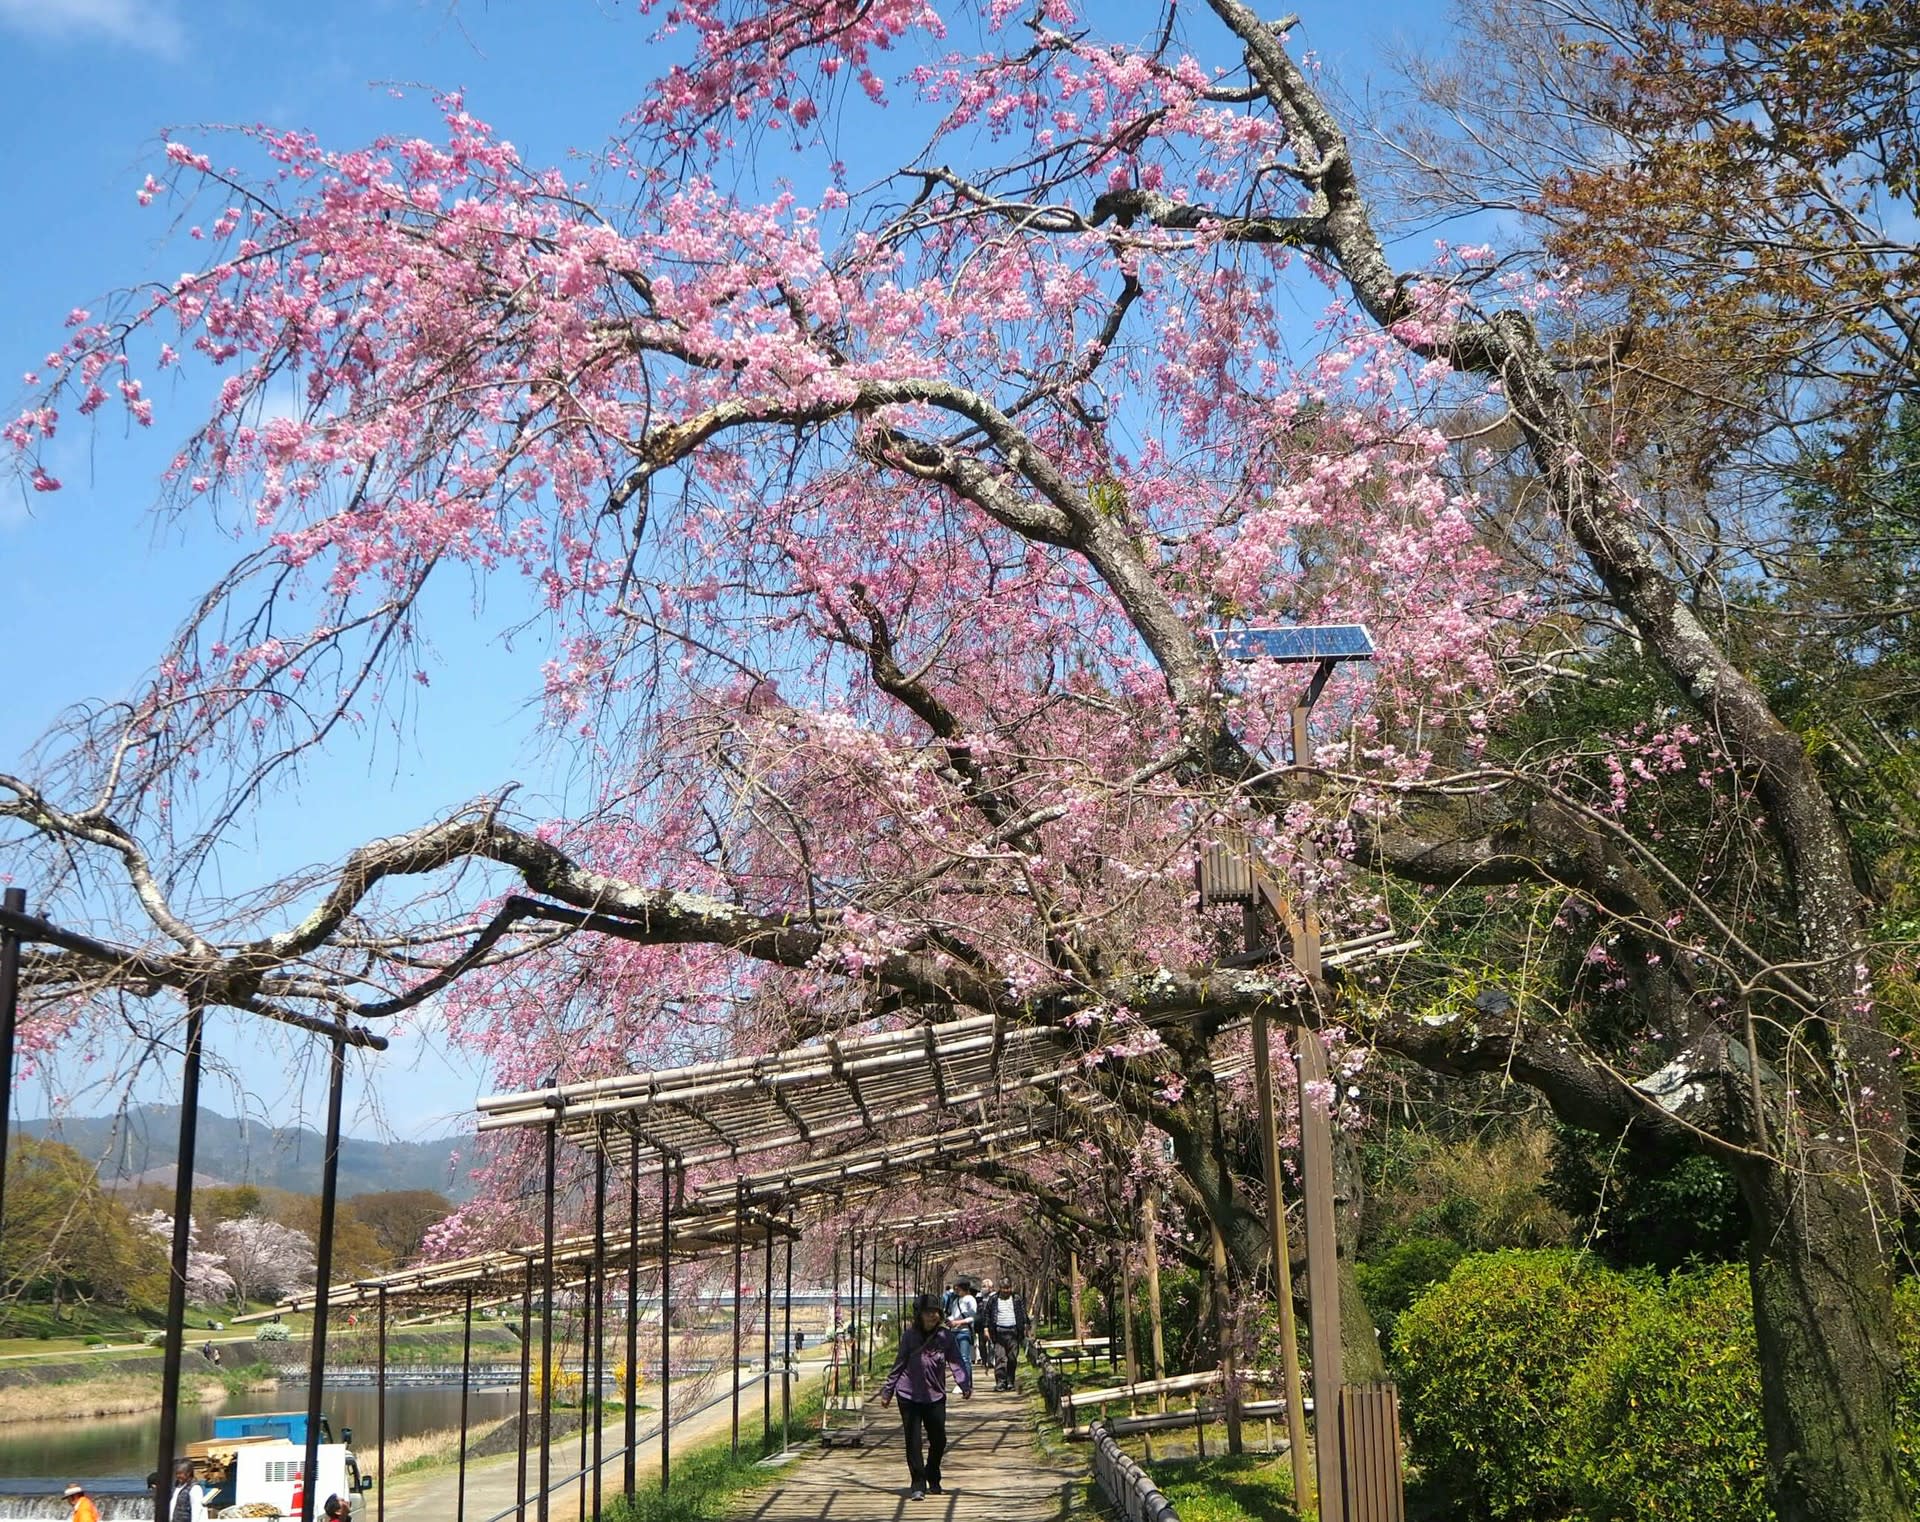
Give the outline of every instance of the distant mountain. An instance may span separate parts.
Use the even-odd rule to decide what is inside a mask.
[[[320,1192],[324,1135],[309,1126],[275,1128],[256,1121],[242,1121],[200,1108],[195,1155],[195,1182],[247,1183],[309,1194]],[[97,1165],[103,1183],[172,1182],[181,1111],[178,1105],[151,1104],[134,1107],[121,1116],[22,1121],[19,1128],[28,1134],[62,1141]],[[337,1174],[340,1197],[387,1190],[431,1189],[460,1201],[472,1196],[465,1168],[454,1169],[455,1140],[387,1143],[343,1137]]]

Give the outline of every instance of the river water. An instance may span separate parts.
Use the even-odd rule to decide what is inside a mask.
[[[17,1494],[59,1489],[76,1478],[112,1490],[139,1490],[156,1463],[160,1424],[158,1410],[124,1417],[94,1417],[0,1424],[0,1490]],[[388,1440],[454,1428],[459,1425],[460,1391],[457,1385],[389,1388],[385,1402]],[[289,1385],[276,1390],[230,1395],[217,1404],[182,1406],[178,1425],[178,1445],[211,1435],[215,1416],[305,1408],[305,1387]],[[351,1427],[367,1473],[373,1472],[376,1393],[372,1387],[329,1388],[322,1406],[338,1434],[342,1427]],[[476,1429],[518,1411],[517,1389],[473,1390],[469,1396],[469,1424]]]

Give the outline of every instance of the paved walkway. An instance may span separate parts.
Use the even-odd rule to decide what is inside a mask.
[[[1092,1515],[1081,1503],[1087,1471],[1081,1454],[1046,1461],[1036,1450],[1025,1396],[991,1391],[983,1382],[970,1402],[950,1396],[949,1447],[943,1465],[946,1493],[911,1502],[899,1419],[896,1410],[869,1403],[866,1445],[826,1449],[790,1466],[775,1487],[741,1499],[729,1515],[729,1522],[1064,1522]]]

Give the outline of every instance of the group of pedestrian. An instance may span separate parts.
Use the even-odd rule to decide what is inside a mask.
[[[881,1403],[899,1400],[912,1500],[943,1494],[942,1463],[947,1447],[946,1416],[947,1383],[950,1377],[963,1400],[971,1399],[976,1346],[986,1347],[998,1390],[1013,1390],[1018,1349],[1026,1334],[1025,1302],[1005,1283],[976,1298],[971,1279],[960,1278],[941,1299],[925,1292],[915,1299],[912,1318],[903,1330],[895,1361],[880,1389]]]
[[[191,1460],[181,1459],[176,1462],[173,1472],[173,1488],[167,1512],[169,1522],[207,1522],[209,1511],[205,1488],[198,1481]],[[74,1482],[65,1487],[64,1497],[71,1505],[69,1522],[100,1522],[99,1510],[82,1483]],[[326,1499],[323,1515],[327,1522],[351,1522],[351,1505],[349,1500],[334,1494]],[[159,1482],[159,1472],[153,1472],[148,1476],[148,1489],[157,1489]]]

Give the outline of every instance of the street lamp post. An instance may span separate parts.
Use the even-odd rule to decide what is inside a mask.
[[[1323,1101],[1331,1077],[1325,1048],[1315,1025],[1295,1026],[1302,1187],[1308,1272],[1309,1354],[1315,1389],[1315,1469],[1321,1522],[1346,1522],[1347,1510],[1339,1444],[1342,1368],[1340,1297],[1335,1223],[1331,1107]],[[1221,659],[1312,665],[1312,676],[1290,711],[1291,761],[1297,769],[1309,761],[1309,714],[1339,663],[1373,659],[1374,645],[1365,627],[1358,624],[1218,631],[1211,636]],[[1260,870],[1250,849],[1230,843],[1209,847],[1201,856],[1201,904],[1237,902],[1247,907],[1248,950],[1255,950],[1256,908],[1263,899],[1290,934],[1292,961],[1317,1002],[1324,974],[1318,909],[1310,895],[1296,908]],[[1287,1251],[1276,1144],[1266,1139],[1272,1135],[1271,1081],[1264,1019],[1255,1020],[1256,1087],[1263,1099],[1264,1164],[1268,1174],[1270,1229],[1276,1259]],[[1296,1505],[1302,1505],[1298,1374],[1289,1369],[1289,1435],[1295,1453]],[[1288,1264],[1280,1260],[1275,1267],[1276,1286],[1282,1297],[1283,1352],[1293,1354]],[[1311,867],[1316,849],[1310,836],[1299,843],[1301,859]]]

